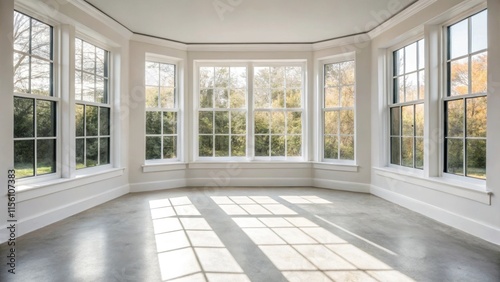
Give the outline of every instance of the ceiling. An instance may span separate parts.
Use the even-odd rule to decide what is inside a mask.
[[[310,43],[343,37],[369,31],[418,0],[84,0],[89,4],[100,10],[135,33],[142,34],[187,43]]]

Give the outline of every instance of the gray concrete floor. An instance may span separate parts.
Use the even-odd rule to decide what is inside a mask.
[[[2,257],[0,281],[243,281],[500,281],[500,247],[481,240],[371,195],[307,188],[184,188],[150,193],[130,194],[18,238],[16,275],[7,274],[5,262],[6,244],[0,246]]]

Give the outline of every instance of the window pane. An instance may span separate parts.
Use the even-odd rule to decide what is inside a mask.
[[[78,100],[82,100],[83,82],[83,76],[81,72],[79,71],[75,71],[75,99]]]
[[[95,54],[95,46],[92,45],[86,42],[83,42],[83,70],[87,72],[94,73],[95,73],[95,59],[96,61]]]
[[[467,176],[483,179],[486,179],[486,140],[467,140],[467,161],[466,159],[467,165]]]
[[[463,166],[463,139],[447,139],[447,170],[446,172],[459,175],[464,175]]]
[[[162,115],[160,111],[147,111],[146,114],[146,134],[161,134],[162,128],[161,122]]]
[[[159,64],[160,70],[160,78],[159,85],[162,86],[170,88],[174,88],[175,86],[175,66],[176,65],[160,63],[162,64]]]
[[[450,101],[446,103],[447,115],[447,137],[460,137],[464,136],[464,100],[456,100],[454,101]]]
[[[150,62],[146,62],[145,70],[146,74],[145,78],[145,82],[147,86],[155,86],[155,87],[159,86],[159,80],[160,74],[159,65],[158,63]]]
[[[424,163],[424,139],[422,138],[416,138],[415,141],[415,168],[422,169],[423,169]]]
[[[218,134],[229,134],[229,112],[215,112],[215,133]]]
[[[300,108],[301,106],[301,90],[299,89],[287,89],[286,92],[286,107],[289,108]]]
[[[270,102],[271,98],[270,95],[270,91],[266,89],[255,89],[254,92],[254,102],[255,108],[269,108],[270,106]]]
[[[161,107],[170,109],[175,108],[175,89],[173,88],[161,87],[160,90],[161,103]]]
[[[469,71],[468,58],[464,58],[459,60],[453,61],[450,64],[450,95],[453,96],[469,94],[469,88],[468,90],[469,80]]]
[[[110,108],[100,107],[100,135],[103,136],[110,135]]]
[[[213,88],[214,86],[214,68],[212,67],[200,67],[200,88]]]
[[[417,73],[413,73],[405,76],[405,80],[406,102],[414,101],[418,99],[418,88]]]
[[[471,18],[471,22],[472,48],[471,52],[479,51],[487,48],[487,12],[486,10],[482,12],[475,15]]]
[[[30,99],[14,97],[14,138],[19,138],[34,137],[34,99]]]
[[[268,112],[255,112],[255,133],[258,134],[268,134],[270,131],[270,113]]]
[[[86,106],[86,136],[97,136],[98,134],[98,107],[94,106]]]
[[[39,95],[50,96],[52,95],[51,90],[51,63],[43,60],[38,59],[31,57],[31,93]]]
[[[246,137],[244,136],[231,136],[231,156],[243,157],[246,156]]]
[[[270,70],[270,78],[271,88],[276,89],[284,88],[285,86],[285,68],[283,67],[271,67]]]
[[[55,102],[39,100],[37,102],[37,137],[56,137],[56,117]]]
[[[212,157],[213,155],[213,136],[199,136],[199,156],[202,157]]]
[[[228,93],[229,95],[228,90],[224,89],[216,89],[215,92],[215,103],[214,107],[217,108],[228,108],[228,99],[229,101]]]
[[[325,65],[325,87],[336,87],[340,85],[340,79],[339,81],[340,75],[340,68],[339,64],[327,64],[329,65]]]
[[[405,47],[405,73],[409,73],[417,70],[417,45],[418,44],[414,43]]]
[[[287,67],[286,70],[286,85],[288,89],[291,88],[301,88],[302,86],[302,68],[300,67]]]
[[[479,97],[475,98],[471,98],[466,100],[467,110],[466,124],[467,130],[467,137],[486,137],[487,115],[487,97]]]
[[[403,76],[398,78],[396,78],[394,83],[395,89],[395,95],[394,99],[396,99],[395,103],[400,103],[405,102],[405,77]]]
[[[324,158],[327,159],[338,159],[338,137],[336,136],[325,136],[324,139]]]
[[[340,146],[340,152],[339,159],[348,160],[354,160],[354,137],[352,136],[341,136],[340,139],[340,143],[339,148]]]
[[[342,86],[341,101],[341,106],[344,107],[353,107],[354,105],[354,92],[355,94],[354,86],[344,86],[343,88]]]
[[[415,135],[418,136],[423,136],[424,134],[424,104],[418,104],[416,105],[415,106],[415,131],[416,131]]]
[[[270,69],[267,67],[255,67],[254,70],[254,88],[257,89],[265,89],[270,88]]]
[[[215,156],[218,157],[228,157],[229,155],[229,136],[222,136],[216,135],[215,138]]]
[[[400,111],[400,107],[393,107],[395,108],[391,108],[391,132],[390,134],[394,136],[394,135],[398,136],[401,135],[401,131],[400,130],[401,126],[400,121],[401,115]]]
[[[328,108],[335,107],[339,107],[340,105],[340,93],[339,88],[335,87],[331,88],[325,88],[325,107]]]
[[[301,156],[301,136],[295,135],[291,136],[287,136],[287,156],[290,157],[297,156]]]
[[[200,111],[199,114],[199,133],[202,134],[213,134],[213,112],[208,112]]]
[[[394,67],[394,76],[396,76],[401,75],[405,73],[404,66],[405,61],[404,56],[404,48],[398,50],[393,53]]]
[[[200,108],[213,108],[213,89],[207,89],[205,90],[201,90],[200,93]]]
[[[14,39],[14,49],[25,53],[29,53],[29,49],[30,47],[29,43],[30,39],[30,17],[20,13],[14,11],[14,31],[13,35]]]
[[[414,107],[415,106],[412,105],[408,106],[402,107],[402,135],[405,136],[414,136]]]
[[[88,74],[84,73],[83,76],[83,92],[82,97],[83,101],[94,102],[96,102],[95,93],[95,76],[93,75]]]
[[[243,89],[247,88],[247,74],[246,67],[231,67],[230,70],[230,87],[234,89]]]
[[[14,76],[13,80],[14,86],[14,92],[21,93],[30,93],[29,68],[30,68],[29,64],[30,58],[24,55],[14,52],[14,62],[13,60]]]
[[[414,138],[408,137],[403,137],[402,140],[401,148],[402,164],[400,165],[413,168],[414,167],[413,160],[414,149],[413,146]]]
[[[340,134],[347,135],[354,135],[354,111],[352,110],[343,110],[345,111],[340,111]]]
[[[255,155],[258,156],[269,156],[269,137],[268,135],[262,136],[263,135],[258,135],[256,136],[255,137]]]
[[[161,159],[161,145],[161,137],[151,137],[147,136],[146,139],[146,159],[148,160]]]
[[[35,165],[34,158],[35,154],[34,149],[35,148],[34,144],[34,140],[24,140],[22,141],[14,141],[14,167],[16,171],[16,177],[19,178],[34,176],[34,163]]]
[[[245,89],[234,89],[230,90],[230,108],[235,108],[233,109],[240,108],[245,108],[246,104],[246,100],[245,96],[246,92]]]
[[[56,140],[37,140],[37,175],[48,174],[56,172]]]
[[[302,132],[302,113],[300,112],[288,112],[287,115],[287,134],[301,134]]]
[[[84,110],[85,106],[84,105],[76,104],[75,109],[75,116],[76,132],[76,136],[84,136],[85,132],[85,118],[84,120],[85,115]]]
[[[285,116],[284,112],[275,112],[271,113],[271,133],[274,134],[284,134],[285,132]]]
[[[177,134],[177,113],[175,112],[163,112],[163,134]]]
[[[449,34],[450,58],[448,59],[452,59],[468,54],[468,20],[466,19],[462,21],[449,27]]]
[[[96,87],[95,91],[96,95],[96,102],[101,103],[107,103],[107,85],[106,87],[107,82],[104,78],[97,76],[96,77]]]
[[[106,67],[107,53],[105,50],[98,48],[96,48],[96,74],[102,77],[106,76]]]
[[[163,158],[166,159],[175,159],[177,156],[177,147],[176,149],[177,141],[177,137],[175,136],[165,136],[167,137],[163,137]]]
[[[425,72],[423,71],[421,71],[418,73],[419,77],[419,83],[418,92],[419,96],[418,99],[421,100],[425,98]]]
[[[285,137],[280,135],[276,136],[277,135],[273,135],[272,137],[271,135],[271,156],[285,156]]]
[[[471,57],[471,80],[472,90],[471,88],[472,93],[470,94],[483,93],[487,93],[487,52],[475,55]]]
[[[398,137],[391,137],[391,164],[401,165],[400,164],[400,138]]]
[[[338,134],[339,124],[339,112],[337,111],[330,111],[324,113],[324,118],[325,122],[324,126],[324,134],[334,134],[334,135]]]
[[[102,165],[111,163],[110,162],[110,138],[100,138],[100,164]]]
[[[78,70],[82,70],[83,68],[82,64],[83,62],[83,43],[81,39],[75,38],[75,69]]]
[[[272,103],[272,108],[284,108],[285,104],[284,103],[284,96],[285,94],[283,90],[272,90],[272,95],[271,99]]]
[[[51,27],[48,25],[40,22],[36,20],[32,20],[32,34],[31,49],[32,49],[31,53],[33,54],[49,60],[51,59]]]
[[[98,148],[99,144],[98,142],[98,138],[89,138],[87,139],[86,140],[86,163],[87,167],[91,167],[99,165],[98,160],[99,152]]]
[[[355,62],[353,61],[347,61],[349,62],[344,62],[339,64],[340,68],[340,81],[341,85],[353,85],[355,80]]]
[[[423,40],[418,41],[418,58],[419,56],[418,64],[418,68],[421,69],[425,68],[425,40],[421,39]]]
[[[232,112],[231,113],[231,134],[245,134],[246,132],[246,113],[244,112],[234,111]]]
[[[229,77],[230,79],[229,67],[215,67],[215,87],[218,88],[227,88],[229,85]]]
[[[83,139],[76,139],[75,149],[76,169],[80,169],[85,167],[85,139],[81,138]]]

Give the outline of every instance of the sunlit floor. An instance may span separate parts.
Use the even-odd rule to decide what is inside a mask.
[[[500,281],[500,247],[483,241],[370,195],[309,188],[188,188],[149,193],[130,194],[27,235],[18,238],[16,276],[9,275],[2,262],[0,281],[269,281]],[[0,248],[2,254],[6,253],[7,247],[4,243]]]

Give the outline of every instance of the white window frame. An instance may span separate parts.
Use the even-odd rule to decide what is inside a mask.
[[[176,151],[176,158],[168,159],[161,158],[163,159],[150,160],[146,159],[146,125],[144,128],[144,166],[151,165],[180,163],[184,160],[184,147],[183,142],[184,138],[183,121],[183,113],[182,109],[184,102],[182,93],[181,76],[181,69],[182,67],[181,60],[176,58],[150,53],[146,53],[146,57],[144,63],[149,62],[174,65],[175,67],[175,91],[174,95],[176,103],[175,108],[171,109],[161,107],[148,109],[144,101],[144,120],[146,123],[146,113],[149,111],[172,112],[176,112],[177,116],[176,136],[177,138]]]

